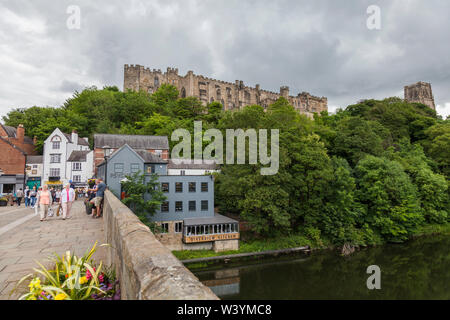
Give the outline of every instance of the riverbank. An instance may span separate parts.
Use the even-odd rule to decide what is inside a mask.
[[[288,235],[290,236],[262,239],[250,239],[241,241],[239,250],[233,251],[226,251],[217,253],[212,250],[207,250],[189,251],[191,250],[175,251],[172,252],[179,260],[186,261],[203,258],[210,258],[221,257],[222,260],[228,256],[234,256],[239,257],[240,254],[251,253],[289,249],[308,246],[311,250],[328,249],[332,249],[336,246],[325,239],[317,239],[313,240],[308,238],[303,235]],[[411,237],[412,238],[441,234],[450,234],[450,223],[440,225],[436,224],[430,225],[426,225],[419,228]],[[195,265],[199,263],[198,260],[194,263],[189,263],[189,267],[195,267]]]

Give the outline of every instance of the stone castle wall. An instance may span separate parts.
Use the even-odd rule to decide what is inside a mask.
[[[434,99],[432,92],[431,85],[430,83],[422,82],[418,82],[418,83],[407,86],[404,87],[404,99],[409,102],[413,102],[420,103],[424,104],[430,107],[431,109],[436,110]]]
[[[184,76],[178,75],[178,69],[168,68],[164,73],[158,69],[151,69],[138,65],[124,65],[124,90],[129,89],[136,91],[143,90],[147,92],[152,93],[156,90],[163,84],[171,84],[178,88],[181,97],[187,97],[191,96],[199,98],[205,105],[210,102],[217,101],[223,104],[225,110],[229,110],[240,109],[248,105],[258,104],[266,108],[277,100],[281,96],[285,97],[299,112],[310,116],[314,113],[318,113],[328,110],[326,97],[315,97],[306,92],[299,93],[297,96],[289,96],[289,87],[285,86],[281,87],[279,93],[269,91],[260,89],[259,85],[253,88],[244,85],[243,81],[237,80],[233,83],[223,81],[209,78],[199,75],[195,75],[191,70]]]

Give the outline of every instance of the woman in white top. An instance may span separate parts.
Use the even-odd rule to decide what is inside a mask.
[[[75,194],[74,189],[70,188],[70,184],[66,184],[65,188],[61,191],[60,200],[63,212],[63,220],[71,218],[70,213],[73,201],[75,200]]]

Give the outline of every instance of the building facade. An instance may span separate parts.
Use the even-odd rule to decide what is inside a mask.
[[[283,85],[280,89],[280,92],[273,92],[261,89],[258,84],[254,87],[245,86],[243,81],[237,80],[233,83],[209,78],[199,75],[195,75],[191,70],[184,76],[178,75],[178,69],[168,68],[164,73],[159,70],[146,68],[139,65],[126,65],[124,67],[124,91],[128,89],[136,91],[142,90],[151,93],[155,91],[163,84],[170,84],[176,86],[180,93],[180,97],[197,97],[205,105],[211,102],[217,101],[221,103],[225,110],[232,110],[241,109],[245,106],[257,104],[266,108],[281,97],[286,98],[295,109],[311,118],[313,114],[328,110],[326,97],[319,97],[313,96],[306,92],[299,93],[295,96],[291,96],[289,92],[289,87]]]
[[[127,176],[139,172],[144,172],[148,182],[153,173],[157,174],[160,189],[167,198],[161,205],[161,207],[150,219],[161,227],[162,232],[156,235],[161,242],[173,250],[190,249],[213,249],[217,251],[238,249],[239,231],[238,222],[229,218],[216,214],[214,208],[214,179],[212,175],[168,175],[167,169],[168,161],[163,159],[148,152],[136,151],[126,143],[98,166],[98,176],[103,178],[111,191],[118,197],[122,196],[122,182]],[[147,194],[145,198],[149,199]]]
[[[43,171],[43,156],[27,156],[26,163],[26,184],[31,190],[35,185],[37,190],[41,185],[41,179]]]
[[[94,151],[90,150],[83,150],[81,151],[77,150],[73,150],[67,161],[67,174],[68,178],[72,181],[75,187],[88,187],[88,180],[94,176]]]
[[[69,158],[71,157],[73,152],[84,151],[90,151],[88,140],[87,138],[80,138],[77,132],[73,130],[72,134],[66,134],[57,128],[52,133],[44,142],[43,159],[43,167],[42,184],[45,184],[57,187],[61,187],[73,179],[73,173],[72,166],[73,162],[69,162]],[[87,176],[93,176],[93,165],[89,169],[90,173],[84,174]]]
[[[35,147],[35,143],[36,139],[32,139],[26,136],[24,126],[20,125],[16,128],[0,124],[0,193],[5,194],[14,193],[20,189],[24,189],[26,182],[26,169],[27,157],[36,154]]]
[[[404,87],[404,99],[409,102],[421,103],[426,105],[432,109],[436,111],[435,103],[430,83],[422,82],[417,82],[417,83]]]

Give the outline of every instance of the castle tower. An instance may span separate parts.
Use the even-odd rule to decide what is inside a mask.
[[[436,110],[434,99],[432,92],[431,85],[430,83],[422,82],[418,82],[414,84],[404,87],[404,99],[408,102],[422,103],[434,110]]]
[[[280,95],[285,98],[288,99],[289,97],[289,87],[287,86],[284,86],[280,87]]]

